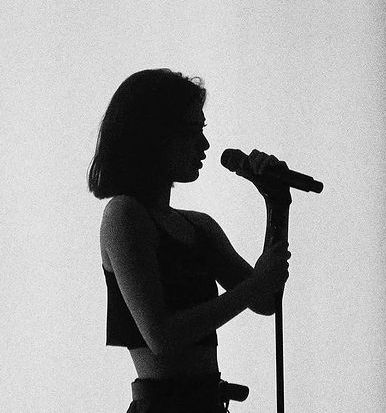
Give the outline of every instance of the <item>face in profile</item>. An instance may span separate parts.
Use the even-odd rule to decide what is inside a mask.
[[[178,130],[170,139],[165,156],[167,168],[167,173],[170,179],[175,182],[191,182],[197,179],[199,175],[199,170],[203,165],[201,161],[206,157],[204,153],[210,146],[203,132],[203,128],[205,125],[205,117],[201,105],[197,105],[191,107],[187,113],[183,122],[178,129]]]

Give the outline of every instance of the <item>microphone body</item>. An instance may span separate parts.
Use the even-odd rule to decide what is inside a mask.
[[[276,179],[289,186],[303,191],[319,193],[323,191],[323,183],[315,180],[310,176],[302,174],[298,172],[287,169],[288,170],[280,170],[273,168],[271,170],[267,170],[261,175],[256,175],[256,178],[267,178]],[[232,172],[241,169],[253,174],[253,172],[247,160],[248,156],[239,149],[226,149],[221,156],[221,164]]]

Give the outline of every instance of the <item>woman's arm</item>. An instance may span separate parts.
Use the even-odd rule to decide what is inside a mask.
[[[213,247],[211,257],[212,269],[215,273],[216,280],[226,291],[230,291],[245,280],[253,276],[254,270],[252,266],[238,254],[232,245],[227,236],[219,224],[212,217],[205,213],[194,211],[189,211],[191,216],[195,221],[206,233],[210,239]],[[256,294],[253,304],[248,305],[249,309],[257,314],[268,316],[274,314],[275,310],[273,294]],[[267,229],[266,238],[271,229],[267,222]]]
[[[217,297],[188,309],[179,311],[166,319],[163,326],[164,334],[163,353],[173,355],[192,345],[200,339],[211,333],[232,319],[247,308],[247,304],[250,300],[250,294],[249,287],[247,282],[242,282],[233,289],[222,294]]]
[[[197,306],[172,314],[166,309],[162,288],[156,252],[157,248],[157,231],[145,208],[131,197],[122,197],[111,201],[105,210],[101,227],[101,242],[108,255],[122,295],[144,339],[153,353],[157,355],[166,355],[181,351],[185,348],[193,346],[195,342],[211,333],[233,318],[245,309],[251,300],[251,289],[248,283],[241,283],[230,291]]]

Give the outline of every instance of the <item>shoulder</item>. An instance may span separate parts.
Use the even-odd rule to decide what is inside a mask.
[[[139,203],[134,197],[125,195],[119,195],[111,199],[105,207],[103,212],[102,223],[110,223],[119,219],[126,221],[131,219],[129,218],[135,218],[146,221],[146,211],[142,204]]]
[[[121,194],[123,195],[118,195],[111,198],[109,202],[106,205],[105,210],[108,210],[112,208],[116,208],[119,206],[123,207],[124,206],[128,208],[129,207],[135,207],[139,208],[142,206],[143,208],[143,205],[133,196],[129,195],[125,195]]]
[[[111,199],[106,205],[103,214],[103,218],[118,215],[125,215],[129,216],[134,215],[138,216],[138,218],[146,220],[146,218],[150,218],[150,217],[145,206],[134,197],[129,195],[118,195]]]
[[[101,239],[111,238],[112,235],[118,232],[128,232],[140,234],[153,241],[157,241],[157,230],[147,210],[142,203],[132,196],[124,195],[120,195],[111,199],[105,207],[102,218],[100,231]]]

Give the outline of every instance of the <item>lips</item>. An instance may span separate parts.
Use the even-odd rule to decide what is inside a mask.
[[[196,158],[197,165],[200,169],[203,165],[201,161],[205,159],[206,157],[207,156],[203,153],[202,155],[201,153],[201,156]]]

